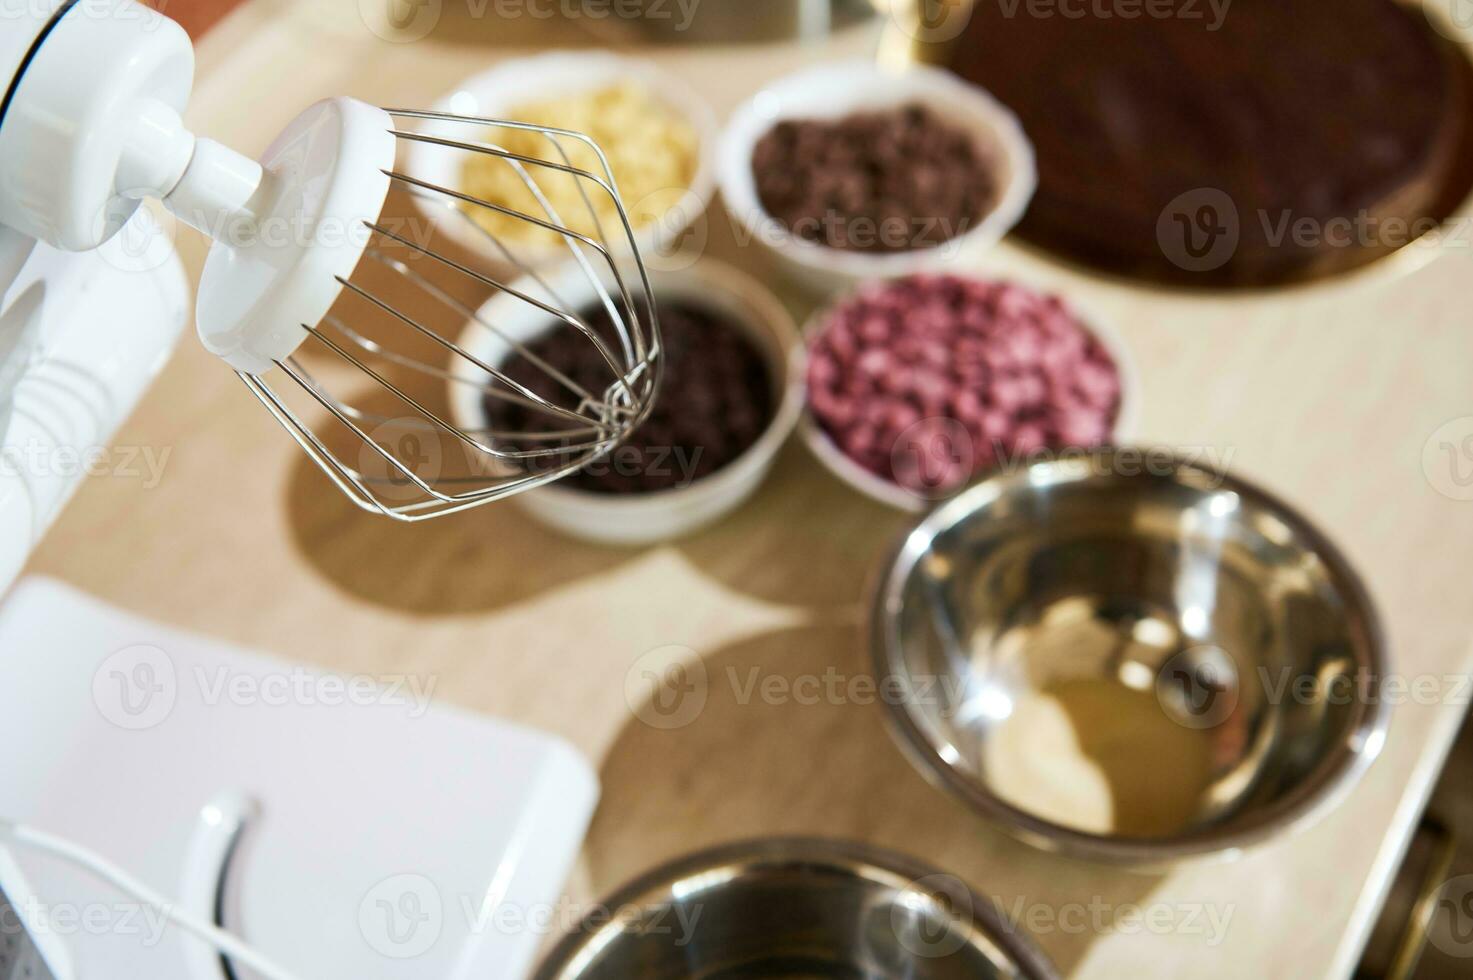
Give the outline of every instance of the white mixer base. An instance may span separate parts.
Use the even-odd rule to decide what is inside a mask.
[[[366,678],[338,678],[240,651],[108,609],[58,582],[22,581],[0,610],[0,743],[10,747],[0,768],[0,814],[73,839],[208,917],[219,903],[227,926],[298,976],[327,980],[521,977],[550,929],[558,929],[557,901],[597,799],[597,779],[579,754],[553,737],[436,703],[430,679],[371,685]],[[74,867],[19,851],[11,856],[54,924],[45,938],[63,945],[79,979],[221,980],[220,959],[202,945]],[[222,860],[229,866],[221,895],[216,882]]]

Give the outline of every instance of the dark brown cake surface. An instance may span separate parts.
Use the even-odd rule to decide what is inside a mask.
[[[1236,0],[1216,11],[1206,0],[1178,0],[1127,8],[1159,12],[1127,19],[1120,3],[1041,6],[1025,0],[981,0],[951,55],[953,68],[1015,109],[1037,150],[1041,186],[1018,232],[1027,240],[1104,270],[1157,280],[1208,285],[1267,285],[1362,264],[1429,228],[1464,122],[1463,76],[1451,52],[1423,14],[1389,0]]]

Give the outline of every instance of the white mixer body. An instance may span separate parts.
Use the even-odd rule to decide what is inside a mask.
[[[28,0],[7,10],[0,26],[0,77],[6,89],[0,112],[0,224],[69,251],[91,250],[115,234],[157,184],[171,190],[190,162],[194,142],[178,119],[191,91],[195,58],[188,35],[177,24],[131,0],[68,2],[64,0]]]
[[[107,444],[175,343],[188,315],[189,287],[171,240],[138,197],[118,193],[121,183],[159,179],[160,171],[184,169],[189,149],[174,130],[192,83],[193,57],[188,38],[177,25],[130,1],[79,4],[68,0],[32,0],[7,10],[0,34],[0,263],[0,591],[7,587],[67,499],[86,476],[119,468]]]
[[[0,305],[0,423],[5,425],[0,447],[0,592],[8,586],[66,501],[87,476],[143,477],[167,460],[168,446],[110,447],[110,442],[172,350],[188,318],[190,293],[184,271],[171,241],[148,211],[141,211],[99,250],[73,254],[11,236],[0,238],[0,257],[5,249],[30,251]]]

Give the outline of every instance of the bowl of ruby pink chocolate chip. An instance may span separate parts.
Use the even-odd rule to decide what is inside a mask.
[[[1132,365],[1119,338],[1097,321],[1085,319],[1061,299],[1014,283],[943,275],[920,275],[866,286],[817,315],[809,327],[805,435],[813,451],[837,476],[879,501],[914,512],[950,496],[986,472],[1118,441],[1136,413]]]

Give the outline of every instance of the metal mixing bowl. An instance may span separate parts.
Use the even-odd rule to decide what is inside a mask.
[[[536,980],[686,980],[733,980],[756,977],[939,980],[987,980],[991,978],[1050,980],[1058,975],[1034,946],[956,878],[877,848],[833,840],[775,839],[729,845],[677,861],[641,877],[608,900],[555,948],[536,973]]]
[[[991,475],[934,511],[906,536],[885,568],[875,599],[873,643],[877,672],[897,693],[885,699],[898,741],[926,776],[1017,837],[1044,849],[1095,859],[1158,867],[1207,853],[1225,856],[1319,817],[1352,787],[1382,747],[1388,720],[1383,645],[1373,603],[1338,549],[1289,506],[1251,485],[1163,451],[1113,449],[1026,465]]]

